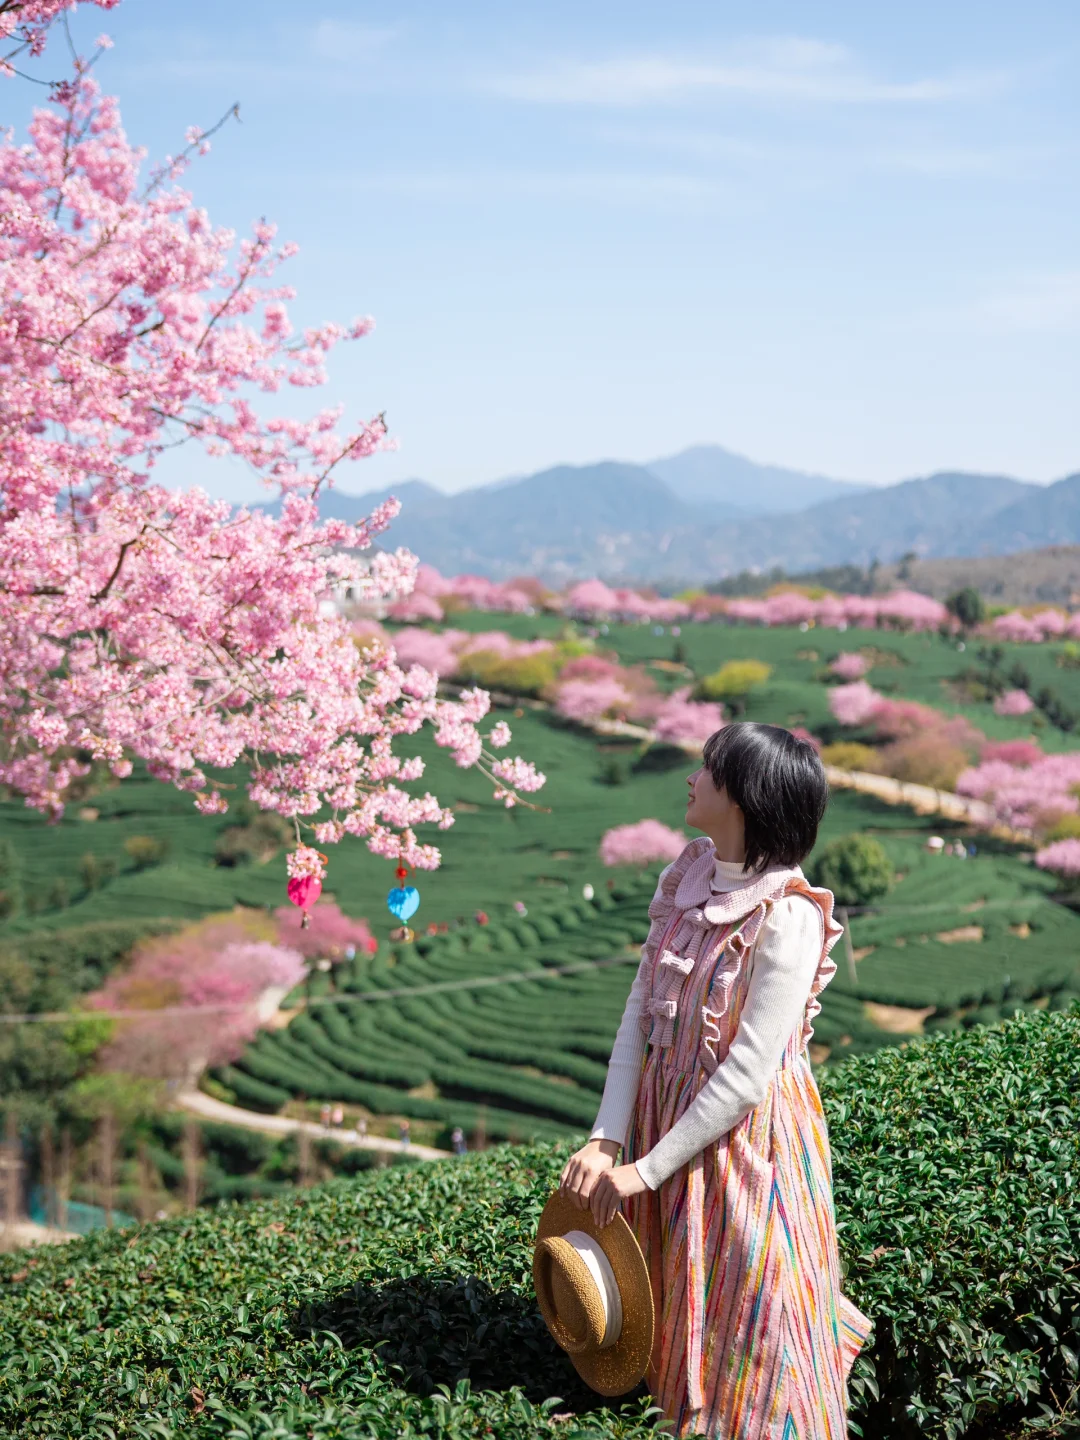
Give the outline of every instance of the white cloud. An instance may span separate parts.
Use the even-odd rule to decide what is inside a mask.
[[[633,106],[722,94],[777,100],[847,104],[916,104],[974,97],[1002,87],[1003,79],[997,75],[975,73],[897,81],[879,78],[868,73],[846,46],[797,37],[779,37],[736,45],[723,57],[696,59],[658,53],[593,60],[563,59],[528,72],[493,77],[485,87],[507,98],[545,104]]]

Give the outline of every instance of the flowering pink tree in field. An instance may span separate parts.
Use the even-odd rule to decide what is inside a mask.
[[[605,866],[632,865],[644,866],[659,861],[668,862],[676,859],[688,842],[685,835],[654,819],[646,819],[639,822],[615,827],[606,832],[600,843],[600,857]]]
[[[444,618],[443,608],[433,596],[416,590],[412,593],[393,603],[387,610],[388,619],[399,622],[432,621],[439,624]]]
[[[1011,764],[1007,759],[985,759],[977,766],[967,769],[957,780],[956,792],[990,802],[1000,821],[1026,829],[1043,827],[1066,814],[1075,814],[1080,807],[1076,793],[1080,787],[1080,750],[1061,754],[1041,755],[1025,764]]]
[[[1043,758],[1044,753],[1039,745],[1029,740],[1012,740],[1001,742],[988,742],[981,747],[979,754],[980,761],[1002,760],[1013,766],[1024,767],[1034,764]]]
[[[572,587],[566,597],[566,608],[574,613],[603,616],[615,614],[620,606],[616,592],[598,579],[580,582]]]
[[[625,715],[632,703],[632,695],[618,680],[598,678],[594,680],[585,679],[569,680],[559,687],[554,709],[567,718],[583,724],[611,716]]]
[[[995,699],[993,707],[995,714],[1002,716],[1019,716],[1031,712],[1035,707],[1029,695],[1023,689],[1015,689],[1005,692]]]
[[[1053,843],[1037,851],[1035,857],[1035,863],[1038,867],[1061,875],[1069,879],[1080,878],[1080,839],[1068,838]]]
[[[850,726],[863,725],[872,719],[884,698],[864,680],[857,680],[850,683],[837,686],[829,690],[829,707],[832,714],[839,723]]]
[[[858,652],[841,652],[829,665],[830,672],[845,681],[851,682],[859,679],[865,675],[869,667],[866,658]]]
[[[436,676],[453,676],[458,664],[458,647],[465,632],[453,630],[435,632],[419,629],[408,629],[400,632],[393,637],[393,646],[399,664],[406,669],[416,664]]]
[[[302,927],[300,912],[293,906],[283,906],[274,911],[279,944],[299,952],[308,959],[323,958],[340,961],[351,947],[359,953],[374,954],[378,947],[365,919],[358,920],[344,914],[333,900],[326,898],[312,911],[308,928]]]
[[[1044,639],[1042,629],[1032,620],[1017,610],[997,617],[991,623],[990,629],[995,637],[1015,643],[1039,643]]]
[[[689,698],[690,686],[676,691],[660,705],[653,723],[653,731],[657,738],[668,742],[701,745],[725,724],[723,707],[719,703],[693,701]]]
[[[338,409],[320,409],[311,418],[265,417],[253,397],[323,383],[328,352],[371,329],[367,319],[294,331],[277,268],[292,252],[264,221],[244,240],[216,227],[176,182],[209,136],[193,128],[184,151],[147,175],[122,129],[115,100],[103,96],[81,62],[32,119],[26,144],[0,138],[0,781],[56,819],[70,788],[96,761],[122,778],[139,757],[155,777],[190,792],[204,814],[225,811],[229,789],[215,774],[246,764],[250,799],[295,821],[298,845],[288,864],[294,880],[321,878],[325,860],[301,835],[302,824],[318,846],[358,835],[375,853],[426,869],[439,865],[439,851],[415,835],[420,822],[448,828],[454,816],[432,796],[405,789],[424,773],[421,760],[396,755],[393,742],[429,724],[458,765],[484,770],[506,804],[541,786],[543,777],[524,761],[495,759],[481,729],[490,701],[480,690],[442,701],[428,669],[358,648],[346,622],[321,604],[341,585],[375,601],[409,594],[417,563],[406,551],[369,553],[398,510],[390,500],[357,525],[319,519],[317,498],[338,470],[385,445],[381,416],[342,431]],[[242,461],[281,496],[280,515],[233,509],[196,489],[174,494],[153,481],[162,452],[185,443]],[[34,47],[57,4],[0,7],[10,37],[22,25]]]
[[[263,937],[266,921],[253,917],[213,916],[175,935],[159,937],[138,947],[129,965],[111,975],[102,989],[87,998],[91,1008],[107,1013],[138,1011],[146,1013],[120,1015],[112,1039],[100,1057],[105,1068],[152,1076],[187,1076],[193,1069],[235,1058],[285,993],[303,980],[307,967],[298,949],[274,943]]]

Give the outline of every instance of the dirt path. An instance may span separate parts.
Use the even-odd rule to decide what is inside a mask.
[[[175,1104],[189,1113],[214,1122],[230,1124],[272,1135],[286,1135],[303,1129],[314,1139],[330,1139],[343,1146],[387,1153],[407,1153],[425,1161],[446,1158],[450,1152],[416,1143],[404,1144],[400,1141],[378,1136],[359,1135],[355,1130],[325,1129],[320,1123],[250,1111],[215,1099],[197,1090],[186,1090],[175,1096]]]

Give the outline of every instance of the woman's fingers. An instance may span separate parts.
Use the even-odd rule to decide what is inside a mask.
[[[602,1228],[608,1223],[608,1214],[610,1198],[613,1188],[610,1182],[609,1176],[606,1174],[601,1176],[592,1191],[589,1202],[595,1223]]]
[[[587,1198],[587,1190],[583,1190],[587,1181],[587,1171],[579,1160],[572,1158],[564,1171],[563,1178],[560,1188],[567,1197],[580,1208],[584,1208]]]

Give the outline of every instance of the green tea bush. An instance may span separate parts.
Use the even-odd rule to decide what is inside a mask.
[[[893,867],[883,846],[872,836],[849,834],[829,843],[815,862],[811,871],[814,882],[831,890],[840,905],[865,905],[885,895],[893,884]]]
[[[45,1440],[142,1436],[168,1440],[389,1440],[393,1437],[638,1440],[654,1434],[644,1395],[608,1403],[585,1389],[542,1325],[531,1291],[531,1246],[538,1217],[574,1141],[552,1147],[506,1148],[414,1169],[377,1172],[314,1190],[209,1210],[121,1232],[103,1232],[48,1251],[0,1256],[0,1433]],[[984,1440],[1074,1434],[1080,1317],[1080,1188],[1072,1182],[1080,1161],[1080,1009],[1069,1015],[1033,1016],[856,1060],[823,1077],[845,1290],[874,1323],[874,1333],[851,1373],[852,1431],[873,1440]]]
[[[124,850],[136,870],[145,869],[163,862],[169,852],[169,843],[167,839],[143,835],[134,835],[124,841]]]

